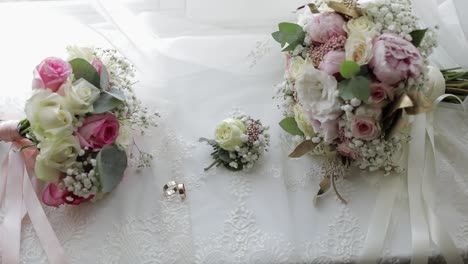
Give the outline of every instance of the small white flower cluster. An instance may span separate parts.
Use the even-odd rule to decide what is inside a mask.
[[[354,139],[347,145],[352,149],[356,150],[359,154],[360,158],[354,161],[355,166],[363,170],[368,170],[372,172],[379,170],[385,170],[385,175],[389,175],[392,171],[398,173],[402,171],[401,167],[399,165],[399,160],[401,157],[402,148],[410,139],[406,136],[396,136],[389,140],[383,139],[377,139],[370,141],[363,141],[356,139]]]
[[[384,33],[394,33],[409,41],[413,40],[410,33],[414,31],[423,29],[420,24],[418,19],[413,12],[411,2],[407,0],[382,0],[380,1],[366,1],[366,3],[360,5],[367,16],[371,17],[375,23],[377,31]],[[419,48],[420,52],[423,57],[428,57],[437,45],[437,33],[432,29],[428,29]]]
[[[242,115],[234,118],[241,120],[245,125],[248,131],[240,137],[244,143],[242,146],[236,146],[234,151],[229,151],[229,157],[232,161],[228,165],[235,169],[239,169],[241,165],[243,169],[251,169],[256,162],[257,162],[264,152],[268,150],[270,140],[270,136],[267,130],[269,130],[269,127],[264,127],[259,120],[255,120],[250,117],[246,115]]]
[[[99,185],[98,174],[95,169],[96,167],[96,159],[89,156],[83,161],[77,161],[74,165],[74,167],[68,169],[65,177],[63,180],[63,184],[66,189],[70,192],[79,197],[87,198],[92,195],[97,195]],[[82,158],[87,150],[86,148],[79,153]],[[70,196],[65,198],[70,202],[72,202],[74,198]]]
[[[142,151],[138,149],[136,154],[132,152],[130,153],[129,158],[130,165],[139,169],[150,167],[153,159],[153,155],[149,153],[145,152]]]
[[[127,59],[119,54],[116,50],[110,49],[96,49],[96,57],[100,59],[106,67],[110,76],[110,87],[121,91],[125,96],[125,102],[113,111],[117,118],[127,120],[131,123],[132,129],[140,131],[141,135],[144,135],[146,130],[157,125],[157,119],[160,115],[156,112],[150,112],[147,107],[143,106],[141,101],[137,97],[133,89],[135,73],[135,68]]]
[[[280,100],[280,105],[278,105],[279,108],[283,110],[283,115],[286,116],[290,116],[294,115],[294,113],[293,108],[296,103],[296,101],[294,98],[294,91],[292,90],[293,84],[287,81],[285,81],[276,86],[277,90],[274,99]]]

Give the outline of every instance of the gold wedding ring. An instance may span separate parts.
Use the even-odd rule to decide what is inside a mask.
[[[169,197],[174,195],[175,194],[179,194],[179,195],[183,201],[186,197],[186,192],[185,185],[182,183],[177,183],[174,181],[169,181],[168,183],[164,185],[163,190],[164,193],[166,197]]]

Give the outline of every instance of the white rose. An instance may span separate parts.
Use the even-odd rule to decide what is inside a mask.
[[[69,53],[68,61],[78,58],[84,59],[89,62],[91,63],[93,60],[95,56],[94,55],[94,49],[89,47],[69,46],[67,48],[68,55]]]
[[[432,101],[435,101],[437,98],[445,93],[446,86],[446,82],[443,75],[437,67],[432,66],[428,66],[428,80],[426,96]]]
[[[351,34],[348,38],[345,45],[345,56],[346,60],[353,61],[360,65],[366,64],[371,60],[373,55],[372,48],[372,39],[362,34]]]
[[[117,144],[126,148],[127,147],[131,144],[132,136],[131,132],[132,132],[131,126],[130,125],[125,123],[121,123],[120,126],[119,130],[119,134],[115,142]]]
[[[245,124],[240,120],[232,118],[227,118],[220,123],[216,128],[215,133],[215,139],[221,148],[228,151],[233,151],[237,147],[243,145],[242,136],[246,131]]]
[[[356,34],[361,34],[366,36],[372,38],[376,37],[378,34],[374,22],[367,17],[365,16],[361,16],[361,17],[354,19],[349,20],[346,24],[345,23],[344,29],[349,35]]]
[[[300,76],[301,75],[303,71],[303,67],[306,62],[302,57],[298,56],[295,56],[291,58],[290,67],[288,71],[287,72],[287,78],[291,80],[296,80],[298,76]]]
[[[65,96],[64,99],[64,105],[67,110],[74,114],[78,115],[82,115],[93,111],[93,103],[98,99],[100,94],[100,90],[90,83],[84,79],[80,79],[72,85],[71,83],[67,83],[64,89]]]
[[[76,161],[80,149],[80,145],[78,139],[71,135],[64,137],[44,140],[37,145],[40,150],[40,154],[36,157],[35,172],[38,179],[45,181],[56,181],[61,172],[66,172]]]
[[[341,103],[338,97],[337,80],[325,72],[318,70],[311,64],[306,64],[303,69],[303,73],[298,78],[295,86],[297,94],[297,98],[309,120],[317,120],[322,123],[338,118],[342,114]]]
[[[72,120],[73,121],[72,114],[63,108],[63,97],[56,93],[53,93],[50,89],[45,90],[42,89],[34,91],[32,96],[26,101],[25,111],[27,118],[31,125],[31,129],[36,137],[41,140],[47,137],[60,137],[72,134],[73,130]]]

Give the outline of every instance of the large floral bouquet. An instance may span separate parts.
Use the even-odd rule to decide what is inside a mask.
[[[26,103],[25,111],[26,119],[21,121],[18,126],[19,136],[29,139],[32,144],[23,147],[36,147],[39,151],[35,161],[34,171],[37,178],[48,183],[42,195],[42,200],[46,205],[57,206],[64,204],[76,205],[101,196],[113,190],[121,180],[127,165],[128,157],[133,158],[131,130],[139,130],[142,134],[146,128],[156,125],[155,121],[156,113],[149,113],[136,97],[132,89],[134,73],[134,67],[114,50],[70,47],[68,61],[52,57],[42,61],[34,70],[33,93]],[[149,165],[151,155],[141,152],[137,157],[140,167]]]
[[[427,59],[436,45],[435,32],[431,29],[423,29],[412,12],[410,2],[405,0],[357,1],[346,0],[341,2],[319,0],[298,9],[299,18],[297,23],[279,23],[279,31],[272,33],[273,38],[280,43],[286,55],[286,66],[285,81],[280,85],[279,96],[283,100],[285,119],[280,122],[281,127],[295,137],[299,144],[290,157],[298,157],[310,152],[331,157],[337,157],[346,164],[351,164],[364,170],[372,171],[383,170],[386,174],[401,170],[399,163],[402,147],[409,138],[404,132],[407,115],[429,110],[431,103],[426,97],[427,92],[426,85],[428,80]]]

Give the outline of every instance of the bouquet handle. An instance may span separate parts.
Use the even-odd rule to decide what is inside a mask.
[[[0,124],[0,141],[11,142],[12,144],[8,154],[3,161],[0,176],[0,204],[4,201],[5,216],[0,228],[1,237],[0,242],[0,246],[2,249],[2,262],[6,264],[20,264],[21,223],[24,216],[28,214],[45,251],[50,263],[53,264],[68,263],[65,253],[49,222],[40,202],[35,192],[29,177],[33,172],[32,166],[37,150],[31,151],[30,150],[20,151],[21,147],[30,144],[29,140],[21,138],[17,131],[18,121],[5,121]]]

